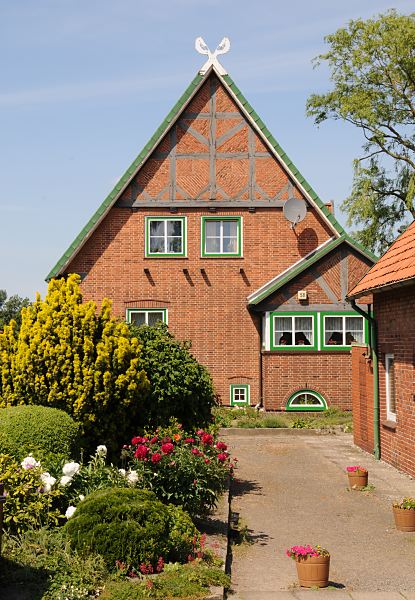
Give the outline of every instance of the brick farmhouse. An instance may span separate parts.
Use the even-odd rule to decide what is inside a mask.
[[[376,357],[370,356],[370,348],[353,345],[353,410],[355,443],[371,453],[374,449],[382,459],[415,477],[415,285],[415,223],[412,223],[379,260],[375,265],[350,293],[350,298],[355,300],[369,293],[373,293],[373,313],[377,328],[377,348],[374,340]],[[377,389],[374,384],[378,383],[378,400],[379,410],[375,409]]]
[[[116,315],[138,324],[165,321],[177,338],[192,341],[192,352],[210,371],[223,405],[261,405],[267,410],[323,410],[331,405],[351,409],[351,342],[366,341],[365,319],[350,308],[345,293],[359,281],[374,262],[374,256],[348,237],[334,216],[331,205],[324,204],[296,168],[231,79],[213,66],[197,75],[139,155],[47,277],[51,278],[75,272],[81,274],[83,297],[100,303],[104,297],[111,298]],[[283,213],[286,201],[304,218],[293,227]]]

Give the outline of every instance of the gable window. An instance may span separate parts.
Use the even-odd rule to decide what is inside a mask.
[[[242,255],[242,217],[224,217],[202,217],[202,257],[237,257]]]
[[[315,317],[313,314],[273,313],[272,344],[272,348],[275,349],[316,349],[314,329],[315,329]]]
[[[167,323],[167,309],[127,309],[126,313],[126,317],[127,322],[133,324],[137,326],[145,325],[152,326],[156,325],[158,322]]]
[[[186,256],[186,217],[146,217],[146,226],[145,224],[146,234],[145,257],[182,257]]]
[[[386,400],[387,420],[396,421],[396,408],[395,385],[395,369],[394,354],[385,354],[385,372],[386,394]]]
[[[231,406],[235,406],[250,405],[250,384],[231,384],[230,389],[230,402]]]
[[[323,315],[323,333],[322,346],[332,348],[333,346],[350,347],[353,342],[363,343],[365,340],[365,324],[362,316],[350,315]]]
[[[294,393],[289,399],[286,405],[286,411],[319,411],[326,410],[327,404],[323,397],[317,392],[310,390],[301,390]]]

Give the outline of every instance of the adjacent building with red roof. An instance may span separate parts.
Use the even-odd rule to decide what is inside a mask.
[[[373,311],[377,332],[377,340],[372,340],[374,355],[365,347],[353,347],[353,402],[355,443],[371,453],[378,443],[382,459],[415,477],[415,223],[414,221],[351,291],[348,296],[351,300],[360,300],[364,295],[373,294]],[[379,411],[375,408],[378,401]]]

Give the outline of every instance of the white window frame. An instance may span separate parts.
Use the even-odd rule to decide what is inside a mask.
[[[391,402],[390,385],[391,381],[390,372],[390,365],[391,359],[393,362],[395,372],[396,367],[395,358],[393,353],[385,353],[385,376],[386,398],[386,415],[388,421],[396,421],[396,389],[394,389],[395,395],[395,412],[391,412]],[[396,384],[396,376],[395,378],[394,384]]]
[[[272,345],[273,349],[285,349],[316,350],[317,346],[315,322],[315,314],[305,313],[302,312],[294,313],[289,312],[285,313],[281,311],[272,313],[271,325],[272,339]],[[276,339],[275,318],[290,318],[292,323],[291,328],[292,343],[290,344],[280,345]],[[311,329],[312,337],[312,343],[309,345],[295,343],[295,339],[296,333],[303,333],[295,328],[295,318],[310,318],[312,327]]]
[[[168,325],[168,312],[167,308],[126,308],[126,322],[131,324],[131,315],[135,313],[145,313],[145,325],[148,325],[148,317],[149,313],[159,312],[163,314],[163,318],[162,322]]]
[[[361,315],[357,314],[343,314],[339,313],[335,314],[325,314],[321,315],[323,323],[322,340],[322,347],[325,349],[348,348],[351,348],[351,344],[346,344],[346,318],[360,318],[362,322],[362,342],[357,343],[365,343],[366,339],[365,323],[365,319]],[[325,340],[326,330],[326,318],[342,318],[342,344],[336,345],[327,344]]]
[[[176,257],[187,258],[187,217],[183,216],[175,216],[172,215],[168,216],[145,216],[145,258],[172,258]],[[167,221],[178,221],[182,223],[181,236],[176,236],[181,238],[182,244],[182,248],[181,252],[167,252]],[[151,237],[150,232],[151,222],[155,221],[164,223],[164,231],[163,236],[156,236],[159,237],[163,237],[164,241],[164,251],[159,253],[157,252],[151,252]]]
[[[250,406],[250,384],[230,384],[230,406]],[[243,389],[245,393],[245,401],[235,401],[235,391],[238,389]]]

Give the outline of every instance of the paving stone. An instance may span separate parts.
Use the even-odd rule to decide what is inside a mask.
[[[295,600],[350,600],[350,595],[347,591],[341,590],[327,590],[323,588],[317,590],[294,590],[294,596]],[[402,600],[402,598],[399,599]]]
[[[400,592],[393,592],[391,591],[387,592],[383,592],[352,592],[350,593],[352,600],[403,600],[404,596],[402,596]]]
[[[289,591],[243,591],[236,594],[228,595],[229,600],[295,600],[293,593]]]

